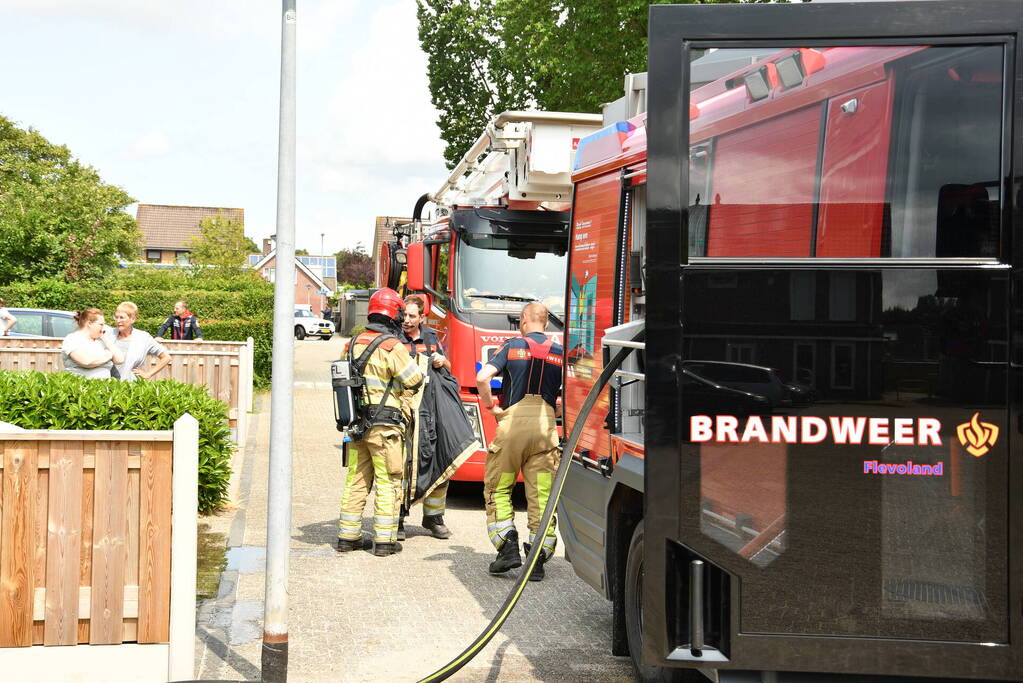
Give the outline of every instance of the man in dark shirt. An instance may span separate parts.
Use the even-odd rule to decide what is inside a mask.
[[[187,340],[202,339],[202,332],[197,322],[197,317],[189,311],[186,301],[177,301],[174,306],[174,314],[168,317],[166,321],[161,325],[156,336],[161,339],[167,331],[171,330],[171,339],[178,340]]]
[[[405,308],[405,316],[402,326],[405,344],[413,358],[418,359],[421,354],[436,368],[446,367],[450,372],[451,363],[444,355],[444,350],[434,330],[423,323],[425,316],[425,301],[419,295],[410,295],[404,298]],[[443,514],[445,510],[448,482],[446,481],[434,489],[423,501],[423,519],[422,524],[435,538],[448,539],[452,534],[444,523]],[[405,534],[403,513],[399,526],[399,540],[403,540]],[[426,366],[421,366],[422,372],[426,373]]]
[[[484,488],[488,534],[498,552],[497,558],[490,564],[489,571],[495,575],[522,566],[511,496],[517,475],[521,471],[527,498],[527,517],[532,543],[542,542],[543,551],[529,579],[537,582],[544,577],[543,563],[553,555],[556,543],[555,526],[553,522],[542,540],[536,538],[542,513],[550,494],[553,477],[559,461],[559,440],[555,417],[555,405],[561,391],[563,348],[546,337],[548,311],[542,303],[534,302],[523,307],[519,328],[522,336],[508,340],[477,374],[477,383],[481,404],[492,412],[498,421],[497,433],[489,448],[485,466]],[[503,372],[501,406],[494,401],[490,388],[490,379]],[[530,542],[523,546],[529,552]]]

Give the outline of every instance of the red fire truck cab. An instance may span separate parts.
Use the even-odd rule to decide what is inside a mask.
[[[518,335],[519,314],[525,302],[542,301],[552,314],[549,335],[561,343],[571,181],[570,171],[578,139],[600,128],[598,115],[545,112],[506,112],[496,116],[438,191],[423,197],[415,207],[412,225],[398,230],[401,242],[388,251],[403,251],[407,269],[404,293],[419,293],[429,302],[428,322],[446,348],[454,376],[459,380],[464,407],[482,445],[455,473],[454,480],[482,481],[486,449],[496,430],[496,422],[489,412],[480,408],[475,380],[478,371],[506,340]],[[423,221],[422,210],[430,202],[436,205],[432,216]],[[494,394],[500,395],[500,378],[493,381]]]
[[[1017,441],[1020,430],[1019,310],[1018,161],[1022,144],[1019,42],[1023,11],[1012,3],[983,0],[868,4],[652,6],[647,111],[613,122],[581,141],[575,165],[566,318],[565,429],[586,420],[560,503],[559,528],[575,572],[613,602],[612,651],[633,656],[641,680],[787,681],[941,679],[1023,680],[1023,460]],[[579,413],[584,398],[612,354],[631,352],[588,417]],[[706,78],[714,64],[728,64],[727,72]]]

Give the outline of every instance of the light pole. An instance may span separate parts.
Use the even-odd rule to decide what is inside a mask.
[[[325,254],[324,245],[324,241],[325,233],[321,233],[321,245],[320,256],[323,257],[327,254]]]
[[[275,281],[270,436],[268,480],[265,593],[261,663],[261,680],[268,683],[286,683],[288,669],[288,567],[291,527],[292,483],[294,338],[293,331],[296,267],[295,263],[296,117],[295,105],[296,41],[296,0],[282,0],[279,144],[277,206],[277,276]]]
[[[311,285],[307,284],[306,286],[307,292],[307,305],[311,305]]]

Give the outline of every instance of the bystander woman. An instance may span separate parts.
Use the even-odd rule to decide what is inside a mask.
[[[124,361],[113,368],[120,380],[131,382],[137,378],[150,379],[170,363],[171,357],[166,348],[158,342],[147,331],[134,329],[134,323],[137,319],[138,309],[136,304],[127,301],[119,304],[115,312],[114,318],[117,330],[115,345],[124,357]],[[157,356],[157,363],[149,370],[144,367],[149,356]]]
[[[79,328],[64,338],[61,348],[61,353],[65,371],[95,379],[107,379],[111,377],[111,370],[114,364],[124,363],[124,356],[116,346],[113,333],[105,324],[103,312],[95,307],[77,312],[74,316]]]

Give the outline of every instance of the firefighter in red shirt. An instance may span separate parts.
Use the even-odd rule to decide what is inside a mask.
[[[536,582],[544,578],[543,564],[553,555],[556,543],[555,527],[553,521],[543,540],[537,538],[541,516],[550,494],[554,474],[560,459],[555,407],[562,385],[562,347],[545,337],[549,312],[543,304],[534,301],[522,309],[519,328],[522,336],[508,340],[477,374],[477,383],[481,404],[492,412],[498,421],[497,433],[489,448],[485,464],[484,489],[488,535],[499,553],[488,569],[494,575],[522,566],[511,496],[518,473],[522,473],[527,500],[527,517],[532,543],[542,543],[543,551],[529,579]],[[489,381],[503,371],[502,405],[496,404],[491,393]],[[531,544],[524,543],[527,553]]]

